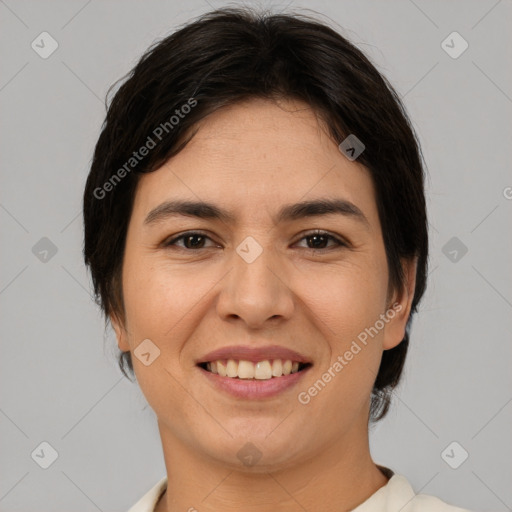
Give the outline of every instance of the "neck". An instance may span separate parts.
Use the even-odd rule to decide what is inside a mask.
[[[219,461],[208,458],[179,441],[167,427],[159,422],[159,426],[168,478],[167,489],[155,508],[155,512],[199,511],[204,512],[228,512],[242,510],[250,512],[263,512],[278,507],[281,512],[291,512],[300,509],[317,510],[320,503],[323,511],[349,511],[361,504],[389,481],[370,458],[367,428],[361,429],[360,425],[333,443],[327,445],[313,457],[303,461],[267,471],[254,467],[243,471],[224,465]]]

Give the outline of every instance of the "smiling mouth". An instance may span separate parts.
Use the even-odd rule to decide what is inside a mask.
[[[311,366],[311,363],[305,363],[289,360],[280,359],[264,360],[256,362],[241,360],[228,359],[226,360],[220,360],[201,363],[197,365],[204,370],[214,374],[218,374],[221,377],[244,380],[268,380],[278,378],[302,371]]]

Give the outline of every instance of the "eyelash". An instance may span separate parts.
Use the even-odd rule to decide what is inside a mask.
[[[325,237],[335,242],[337,246],[317,249],[313,248],[304,248],[307,250],[314,252],[323,252],[331,250],[335,248],[348,247],[348,244],[328,232],[320,230],[314,230],[303,235],[298,241],[301,241],[307,238],[315,236],[320,236]],[[209,236],[202,232],[198,231],[189,231],[164,242],[162,246],[167,247],[175,246],[186,251],[197,251],[207,249],[207,247],[202,247],[198,249],[190,249],[186,247],[177,246],[176,242],[191,236],[196,236],[198,235],[211,240]]]

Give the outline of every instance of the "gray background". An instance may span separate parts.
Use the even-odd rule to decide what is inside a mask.
[[[90,280],[82,262],[81,198],[91,156],[105,114],[103,100],[109,85],[128,72],[151,42],[170,33],[176,26],[210,9],[226,4],[220,1],[56,1],[48,2],[0,0],[1,48],[0,104],[2,118],[0,147],[2,180],[0,207],[2,230],[0,281],[1,330],[0,391],[0,511],[124,511],[166,473],[155,418],[137,386],[122,378],[115,361],[116,347],[112,331],[104,335],[100,312],[91,299]],[[510,164],[512,96],[511,81],[511,1],[328,1],[312,0],[308,2],[258,3],[263,6],[313,9],[331,18],[373,61],[401,93],[420,138],[430,174],[427,188],[431,226],[431,268],[427,293],[413,327],[412,343],[404,379],[388,417],[371,430],[373,459],[408,477],[415,489],[475,510],[512,510],[511,371],[512,286],[510,220],[512,198]],[[458,59],[448,55],[440,44],[452,31],[458,31],[470,46]],[[30,45],[46,30],[60,46],[45,60]],[[449,466],[441,454],[455,440],[459,444],[447,453],[452,464],[460,463],[464,448],[470,457],[455,470]],[[52,456],[44,441],[58,451],[58,459],[46,470],[39,465]],[[58,252],[49,253],[45,237],[52,241]],[[448,43],[458,50],[460,42]]]

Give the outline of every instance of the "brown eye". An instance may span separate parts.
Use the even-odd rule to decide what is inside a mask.
[[[204,245],[206,241],[211,239],[208,236],[202,233],[198,232],[187,232],[172,239],[163,243],[165,247],[174,246],[185,249],[193,250],[196,249],[202,249],[206,247]],[[177,241],[183,241],[183,244],[178,244]]]
[[[325,231],[316,231],[311,233],[306,234],[301,240],[307,240],[307,249],[318,250],[329,249],[335,247],[347,246],[343,241]],[[329,247],[327,245],[329,241],[333,241],[335,243]]]

